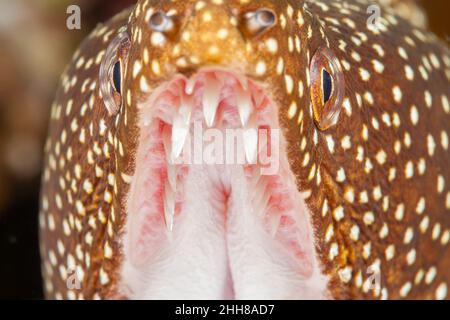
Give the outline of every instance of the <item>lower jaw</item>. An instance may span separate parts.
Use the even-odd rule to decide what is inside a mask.
[[[219,69],[204,69],[188,80],[181,76],[163,85],[142,105],[140,141],[136,158],[136,171],[132,180],[127,202],[128,219],[124,239],[124,260],[121,275],[121,290],[124,295],[133,299],[295,299],[326,298],[327,282],[320,269],[315,253],[313,230],[309,218],[309,212],[297,187],[287,159],[285,142],[281,134],[277,135],[278,125],[277,109],[261,87],[244,77]],[[231,149],[225,147],[230,132],[234,133],[233,157],[226,158]],[[216,137],[205,142],[205,130],[212,127]],[[194,154],[197,146],[202,146],[202,155]],[[203,134],[195,133],[200,126]],[[222,137],[224,141],[216,143]]]

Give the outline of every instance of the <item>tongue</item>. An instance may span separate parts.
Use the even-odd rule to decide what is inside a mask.
[[[326,282],[319,269],[314,250],[313,235],[308,210],[298,190],[286,156],[284,141],[278,130],[277,109],[260,87],[242,77],[227,72],[207,70],[188,80],[178,78],[162,87],[143,106],[141,134],[136,160],[136,171],[132,181],[127,203],[128,221],[124,240],[125,256],[122,274],[122,286],[131,298],[204,299],[238,298],[243,299],[321,298],[325,294]]]

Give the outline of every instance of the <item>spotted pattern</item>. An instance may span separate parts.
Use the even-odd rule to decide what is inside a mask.
[[[122,297],[117,289],[122,258],[121,240],[126,216],[124,201],[135,166],[135,154],[138,136],[138,102],[159,84],[179,71],[187,73],[210,62],[240,69],[252,77],[267,84],[279,108],[280,121],[288,143],[288,155],[300,189],[307,198],[315,230],[316,249],[324,272],[329,278],[329,294],[335,298],[401,299],[408,298],[447,299],[450,280],[450,181],[448,140],[450,113],[449,99],[450,51],[434,35],[409,23],[386,7],[377,25],[367,25],[367,7],[373,2],[365,0],[277,1],[262,0],[160,1],[140,0],[136,6],[95,29],[82,45],[61,77],[61,84],[51,111],[50,131],[45,148],[46,156],[40,209],[41,251],[46,297],[61,299],[89,299]],[[345,80],[345,94],[336,126],[320,131],[315,124],[311,102],[309,64],[316,50],[323,46],[330,48],[338,58]],[[121,110],[115,115],[109,115],[104,105],[99,86],[99,69],[108,44],[126,25],[132,46],[124,72]],[[246,38],[240,33],[238,14],[267,6],[277,14],[277,25],[258,37]],[[148,21],[157,9],[178,18],[177,35],[167,34],[149,30]],[[380,274],[381,286],[372,288],[371,281],[374,270]]]

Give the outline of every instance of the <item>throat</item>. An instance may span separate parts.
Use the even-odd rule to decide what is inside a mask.
[[[297,187],[287,159],[285,142],[278,128],[277,109],[263,89],[244,77],[218,70],[204,70],[189,79],[179,77],[162,86],[142,105],[140,141],[136,158],[136,171],[132,180],[127,202],[127,224],[123,240],[124,254],[120,288],[125,296],[135,299],[281,299],[322,298],[326,296],[326,279],[322,274],[315,255],[314,236],[305,202]]]

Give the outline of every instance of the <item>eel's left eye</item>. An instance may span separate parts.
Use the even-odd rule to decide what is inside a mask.
[[[322,72],[322,80],[323,102],[324,104],[328,102],[330,99],[332,93],[333,87],[332,78],[330,74],[329,74],[327,70],[323,69]]]
[[[311,82],[310,86],[314,120],[317,126],[321,130],[325,130],[336,124],[341,110],[345,89],[345,83],[343,73],[338,60],[333,51],[326,47],[322,47],[316,51],[312,59],[310,67],[310,76]]]
[[[170,17],[166,14],[163,12],[159,11],[155,13],[150,17],[149,24],[150,28],[154,31],[161,32],[166,32],[171,31],[174,27],[174,23],[171,17]]]

